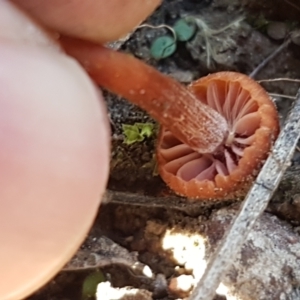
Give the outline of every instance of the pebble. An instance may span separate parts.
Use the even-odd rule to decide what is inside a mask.
[[[193,287],[194,283],[194,279],[192,275],[180,275],[180,276],[172,278],[170,281],[169,286],[169,292],[173,295],[179,296],[180,297],[184,297],[188,296]]]
[[[267,34],[272,38],[276,40],[280,40],[285,38],[288,32],[288,30],[287,25],[283,22],[272,22],[268,24],[267,29]]]
[[[291,35],[291,39],[293,43],[300,46],[300,30],[296,30],[292,32]]]

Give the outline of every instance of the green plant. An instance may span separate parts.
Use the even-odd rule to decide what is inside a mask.
[[[196,25],[194,21],[193,20],[187,21],[184,19],[180,19],[174,24],[173,28],[176,33],[177,37],[177,40],[184,42],[185,42],[191,39],[193,36],[196,30]]]
[[[156,26],[146,25],[142,27],[160,28],[164,27],[168,29],[172,33],[172,37],[168,35],[161,36],[155,39],[152,44],[150,50],[151,56],[156,59],[162,59],[167,57],[173,54],[176,50],[178,41],[182,42],[186,42],[190,40],[194,35],[197,29],[204,40],[207,58],[207,67],[209,68],[211,64],[211,58],[215,55],[214,50],[211,45],[211,40],[217,35],[223,32],[232,27],[239,26],[241,21],[245,18],[241,17],[233,21],[227,25],[218,29],[213,29],[209,27],[205,20],[200,17],[190,16],[186,16],[175,23],[173,27],[165,25]]]
[[[177,47],[177,41],[186,42],[192,38],[196,30],[196,26],[195,22],[191,21],[187,21],[184,19],[179,19],[172,27],[165,25],[158,26],[154,27],[153,25],[148,27],[155,28],[159,28],[164,27],[168,29],[172,34],[172,36],[167,35],[161,36],[155,39],[152,43],[150,49],[151,56],[156,59],[162,59],[170,56],[176,51]]]
[[[124,141],[125,144],[130,145],[134,143],[143,141],[144,139],[149,137],[153,134],[154,124],[150,123],[135,123],[134,125],[122,124],[122,128],[124,136],[125,136]]]
[[[150,51],[151,54],[153,58],[158,59],[162,59],[172,55],[175,52],[176,48],[176,43],[175,39],[169,36],[161,36],[154,40],[151,46]]]

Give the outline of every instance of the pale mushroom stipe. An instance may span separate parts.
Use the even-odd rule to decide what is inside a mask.
[[[189,198],[202,199],[221,199],[243,196],[264,162],[279,131],[278,115],[275,106],[265,90],[254,80],[243,74],[232,72],[221,72],[209,75],[194,82],[187,88],[167,76],[160,73],[149,66],[131,56],[110,50],[105,47],[82,41],[69,38],[62,38],[61,42],[67,53],[76,58],[99,85],[125,98],[144,109],[162,125],[159,136],[157,148],[157,157],[159,173],[168,186],[178,194]]]

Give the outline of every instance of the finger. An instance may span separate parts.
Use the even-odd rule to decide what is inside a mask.
[[[6,19],[5,27],[7,31],[5,35],[0,33],[0,136],[1,143],[0,152],[0,201],[1,205],[0,216],[1,223],[0,234],[0,259],[1,271],[5,276],[5,284],[0,284],[0,300],[23,299],[46,282],[69,260],[85,237],[97,212],[101,197],[105,190],[108,175],[109,161],[109,132],[105,109],[98,91],[76,62],[44,43],[48,39],[44,35],[38,42],[26,34],[19,32],[21,26],[15,24],[17,16],[11,7],[14,25],[9,26],[10,18]],[[28,21],[24,15],[20,20],[24,30],[29,27]],[[18,36],[21,42],[14,36],[9,36],[9,32]]]
[[[85,237],[93,221],[106,185],[109,159],[109,138],[104,106],[100,104],[98,92],[74,62],[58,55],[29,46],[23,46],[2,43],[0,47],[0,108],[0,138],[1,142],[0,155],[0,199],[1,204],[0,217],[1,222],[0,239],[0,259],[1,271],[5,276],[5,284],[0,284],[0,299],[22,299],[45,283],[70,259]]]
[[[52,34],[39,26],[35,21],[23,12],[16,6],[9,1],[5,0],[0,0],[0,42],[3,40],[8,40],[24,44],[38,45],[42,47],[52,48],[55,51],[59,51],[59,46],[53,38],[53,32]]]
[[[117,39],[121,37],[143,21],[159,4],[161,0],[87,0],[83,1],[79,0],[72,0],[68,1],[54,0],[50,1],[46,0],[12,0],[48,27],[67,35],[83,38],[103,43],[104,42]]]

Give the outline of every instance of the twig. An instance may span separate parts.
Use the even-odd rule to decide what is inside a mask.
[[[189,300],[211,300],[214,296],[217,288],[221,280],[223,275],[232,262],[259,216],[265,209],[268,203],[279,184],[285,171],[290,164],[291,159],[296,148],[298,140],[300,136],[300,88],[297,94],[297,98],[291,111],[270,155],[255,182],[245,199],[236,218],[227,231],[218,247],[209,261],[205,272],[203,276],[193,292]]]
[[[277,49],[262,61],[250,74],[249,77],[254,78],[261,70],[262,69],[276,56],[284,49],[290,44],[291,40],[289,37],[285,42],[280,45]]]
[[[256,81],[259,83],[268,82],[273,82],[284,81],[294,83],[300,83],[300,79],[282,78],[275,78],[271,79],[265,79]],[[296,99],[296,96],[291,96],[282,94],[274,93],[268,93],[270,96],[275,97],[280,97],[289,99],[294,100]]]
[[[299,7],[293,3],[289,2],[291,1],[285,0],[284,1],[290,5],[295,8],[299,11],[300,11],[300,7]]]
[[[139,262],[133,263],[122,257],[107,257],[94,254],[95,258],[95,260],[98,262],[94,265],[73,266],[67,266],[65,267],[60,271],[65,272],[72,272],[83,271],[94,270],[99,268],[103,268],[112,265],[122,265],[128,268],[130,268],[142,270],[146,265],[143,264]]]
[[[300,79],[284,78],[273,78],[271,79],[267,79],[257,80],[258,83],[267,82],[271,82],[284,81],[296,83],[300,83]]]
[[[282,94],[274,93],[267,93],[272,97],[280,97],[289,99],[294,100],[296,99],[296,96],[291,96]]]
[[[193,201],[187,202],[187,199],[184,197],[180,197],[174,194],[167,195],[161,196],[156,195],[154,196],[141,195],[140,193],[131,193],[109,190],[108,189],[102,199],[102,203],[115,203],[119,205],[129,205],[153,208],[161,208],[165,210],[166,206],[170,209],[182,212],[189,216],[198,217],[199,215],[203,215],[208,214],[211,210],[225,206],[238,201],[236,200],[216,200],[212,201],[209,199],[206,201]]]
[[[137,29],[143,28],[147,28],[156,29],[165,28],[169,30],[172,34],[174,38],[175,43],[177,39],[177,35],[174,29],[171,27],[165,24],[158,25],[156,26],[148,24],[143,24],[139,26],[138,27]]]
[[[152,270],[146,265],[138,261],[137,256],[129,251],[123,247],[117,244],[105,236],[101,236],[94,241],[95,238],[89,237],[86,243],[90,245],[87,250],[80,249],[76,255],[72,259],[62,270],[64,272],[68,272],[93,270],[98,268],[102,268],[111,265],[122,265],[128,268],[132,272],[134,276],[145,276],[149,278],[154,278]],[[93,242],[91,245],[91,239]]]

